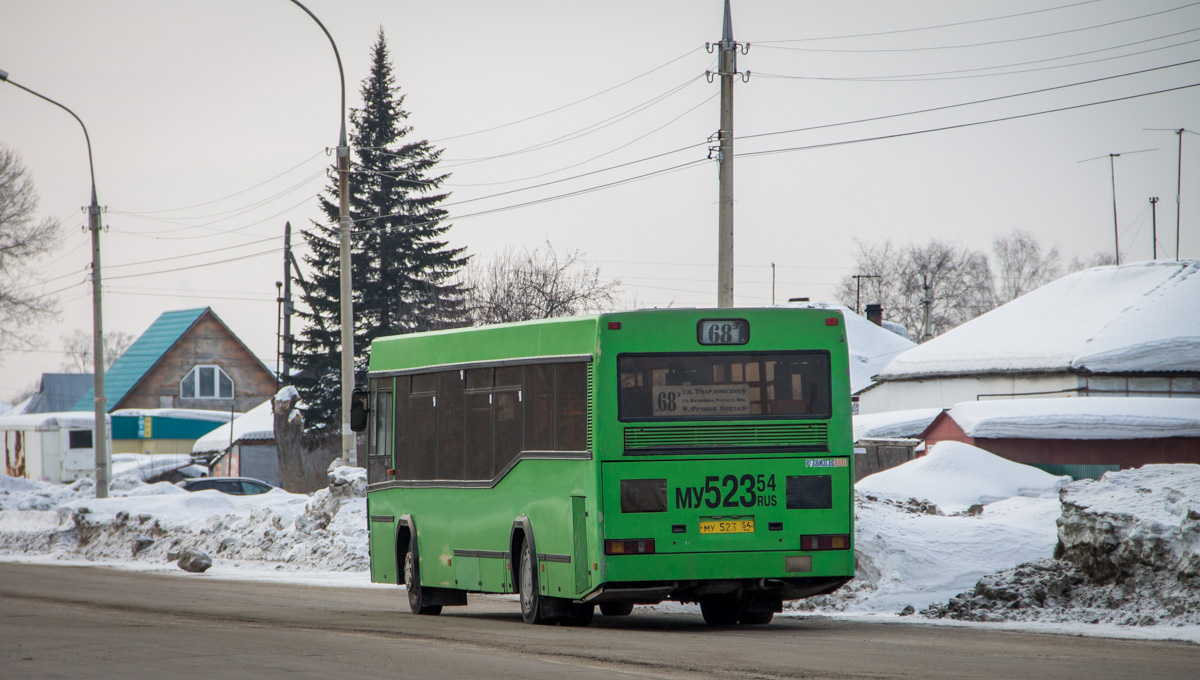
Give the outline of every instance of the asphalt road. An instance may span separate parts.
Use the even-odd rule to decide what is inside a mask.
[[[150,574],[93,568],[0,563],[0,678],[118,678],[125,680],[173,678],[328,679],[350,677],[395,678],[722,678],[1081,678],[1094,679],[1200,678],[1200,645],[1029,634],[981,629],[804,618],[778,618],[769,626],[708,628],[698,614],[647,612],[619,618],[597,616],[591,627],[529,626],[521,622],[515,601],[476,596],[466,608],[449,608],[439,617],[411,616],[402,589],[330,588],[218,580],[201,575]]]

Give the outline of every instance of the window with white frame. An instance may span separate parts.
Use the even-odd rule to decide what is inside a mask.
[[[180,381],[180,398],[185,399],[234,399],[234,381],[218,366],[212,365],[197,365]]]

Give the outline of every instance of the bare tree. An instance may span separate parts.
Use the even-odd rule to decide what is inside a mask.
[[[486,266],[470,265],[467,272],[467,285],[470,290],[468,303],[470,320],[476,325],[520,321],[565,316],[610,309],[617,305],[621,282],[603,278],[600,266],[592,266],[585,262],[581,250],[567,251],[560,255],[548,241],[543,247],[517,252],[509,248]]]
[[[1112,252],[1104,251],[1099,251],[1089,256],[1082,258],[1078,256],[1074,257],[1068,266],[1068,272],[1074,272],[1099,266],[1115,265],[1115,257]]]
[[[880,278],[862,279],[863,300],[881,304],[888,319],[929,337],[938,335],[993,308],[995,300],[991,271],[986,255],[951,243],[934,239],[924,245],[911,244],[900,248],[888,239],[880,244],[868,244],[856,241],[860,252],[856,255],[855,273],[874,275]],[[836,295],[843,304],[854,305],[857,281],[848,275],[839,284]],[[925,301],[929,299],[929,328],[925,329]]]
[[[1015,230],[1004,236],[998,236],[993,241],[993,250],[996,260],[998,283],[998,298],[1001,303],[1010,301],[1058,278],[1061,270],[1059,250],[1053,246],[1044,252],[1036,236],[1029,232],[1021,230]]]
[[[55,301],[35,291],[33,277],[30,271],[30,262],[54,250],[58,241],[58,223],[50,218],[39,221],[35,218],[38,202],[36,189],[17,153],[7,146],[0,145],[0,350],[16,346],[28,346],[34,340],[30,330],[37,321],[54,317],[56,309]]]
[[[92,373],[94,364],[93,355],[93,339],[91,334],[81,330],[77,330],[63,340],[63,347],[65,354],[64,360],[60,367],[62,371],[69,373]],[[111,367],[118,357],[133,343],[136,338],[133,334],[122,331],[111,331],[104,334],[104,346],[105,370]]]

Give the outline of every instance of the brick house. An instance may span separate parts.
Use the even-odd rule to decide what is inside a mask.
[[[105,372],[106,410],[169,408],[245,412],[272,396],[277,388],[274,373],[263,364],[211,309],[205,308],[164,312]],[[75,405],[74,410],[87,411],[93,408],[93,390],[89,389]]]

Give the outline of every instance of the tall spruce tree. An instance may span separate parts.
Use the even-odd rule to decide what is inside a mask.
[[[349,205],[353,228],[351,256],[353,290],[356,385],[364,382],[370,343],[373,338],[463,325],[465,292],[458,275],[468,259],[463,248],[450,248],[443,237],[451,225],[442,223],[448,213],[438,205],[449,195],[438,190],[449,174],[432,174],[442,152],[426,140],[409,141],[408,112],[402,108],[405,97],[396,85],[382,28],[372,49],[372,68],[360,89],[363,107],[350,113],[352,158]],[[328,222],[313,222],[312,228],[303,232],[311,253],[305,259],[312,272],[304,299],[309,309],[297,313],[307,324],[297,340],[292,365],[297,369],[291,380],[306,403],[306,431],[328,435],[338,431],[340,422],[340,347],[338,198],[336,176],[319,202]]]

